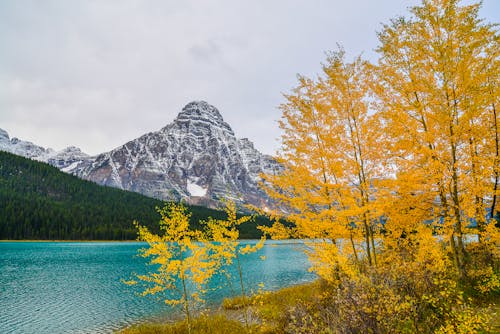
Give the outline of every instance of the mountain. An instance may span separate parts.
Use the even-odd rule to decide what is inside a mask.
[[[15,139],[9,140],[6,131],[0,132],[0,149],[46,162],[64,171],[99,184],[136,192],[162,200],[185,200],[189,203],[215,207],[223,199],[231,199],[241,204],[252,204],[263,208],[272,204],[270,200],[257,184],[261,181],[260,173],[274,173],[282,167],[270,156],[260,153],[247,138],[238,139],[229,125],[223,119],[218,109],[204,101],[195,101],[186,105],[172,123],[158,131],[149,133],[142,136],[108,152],[91,157],[74,147],[70,147],[58,152]]]
[[[55,153],[55,151],[51,149],[46,149],[42,147],[36,145],[31,142],[21,140],[17,138],[9,138],[9,135],[6,130],[0,129],[0,151],[4,151],[29,158],[38,158],[48,156]]]
[[[136,231],[131,221],[136,220],[157,232],[160,217],[154,208],[162,206],[162,202],[136,193],[102,186],[62,172],[53,166],[9,153],[0,151],[0,239],[37,239],[82,240],[94,239],[107,240],[132,240],[136,238]],[[192,213],[191,220],[192,227],[198,227],[198,220],[205,220],[210,216],[216,219],[226,218],[224,212],[196,206],[189,206],[188,210]],[[257,217],[256,222],[250,222],[240,226],[240,237],[245,238],[258,238],[262,233],[256,228],[257,224],[270,224],[264,217]]]
[[[91,159],[89,155],[83,152],[79,148],[72,146],[70,146],[58,152],[54,152],[41,157],[39,160],[46,162],[55,167],[56,167],[65,172],[69,172],[77,166],[84,161]]]
[[[84,153],[78,147],[71,146],[57,152],[50,148],[44,148],[28,141],[24,141],[17,138],[10,138],[8,132],[0,128],[0,151],[4,151],[28,158],[48,163],[66,172],[73,169],[80,163],[91,158],[90,156]]]
[[[216,204],[220,199],[229,198],[238,202],[264,206],[269,200],[257,185],[261,180],[259,173],[272,173],[280,167],[271,157],[261,154],[248,139],[237,139],[233,131],[215,107],[202,101],[188,103],[172,123],[158,131],[146,134],[120,147],[77,165],[68,171],[82,178],[101,184],[137,192],[159,199],[186,199],[191,203],[209,206]]]

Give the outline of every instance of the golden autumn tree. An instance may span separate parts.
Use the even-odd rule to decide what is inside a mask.
[[[498,212],[499,180],[499,130],[498,126],[499,42],[496,26],[487,24],[478,18],[479,4],[462,6],[455,0],[423,0],[420,6],[413,7],[409,18],[398,18],[385,25],[380,33],[379,62],[374,66],[358,58],[350,63],[346,62],[342,50],[331,55],[323,67],[323,76],[313,80],[303,77],[281,107],[282,148],[280,155],[284,168],[278,175],[268,175],[263,186],[295,226],[291,229],[278,223],[264,231],[275,235],[314,239],[311,243],[313,268],[322,277],[335,284],[326,287],[318,306],[310,305],[295,312],[289,332],[355,332],[478,333],[487,331],[489,315],[485,312],[477,314],[467,298],[467,292],[495,298],[500,290],[498,270],[500,233],[491,216]],[[477,233],[478,241],[470,237]]]
[[[231,201],[226,201],[224,210],[227,216],[226,219],[215,219],[211,217],[205,222],[201,222],[206,226],[206,237],[208,241],[207,246],[216,270],[219,274],[225,275],[230,284],[232,279],[229,269],[235,264],[238,276],[240,295],[244,307],[248,306],[243,274],[243,270],[241,260],[241,256],[255,252],[262,248],[265,239],[263,238],[254,245],[248,244],[242,247],[239,238],[239,232],[238,227],[242,224],[251,221],[254,217],[245,215],[238,218],[235,203]],[[247,313],[245,309],[244,314],[245,325],[248,330],[249,327],[249,321]]]
[[[376,236],[379,231],[381,214],[377,200],[378,195],[375,185],[381,174],[380,163],[382,150],[377,145],[379,135],[377,121],[369,112],[369,83],[372,79],[370,65],[358,57],[352,62],[346,62],[344,50],[331,53],[323,67],[324,75],[315,80],[299,76],[299,85],[294,89],[292,94],[286,95],[287,102],[280,106],[283,115],[279,125],[283,131],[280,159],[285,168],[280,174],[266,176],[266,190],[287,213],[287,219],[295,224],[295,237],[313,239],[311,258],[318,273],[328,279],[333,279],[341,272],[351,272],[353,263],[359,265],[365,259],[370,266],[377,264]]]
[[[131,285],[142,283],[145,287],[142,296],[162,294],[162,300],[169,305],[181,305],[186,318],[189,332],[191,330],[192,304],[202,301],[202,294],[208,281],[214,273],[215,269],[214,262],[209,256],[208,248],[202,243],[196,242],[202,238],[202,232],[190,229],[189,224],[190,215],[182,204],[169,203],[163,208],[158,210],[161,216],[160,225],[161,235],[157,235],[151,232],[145,227],[134,222],[138,230],[138,240],[147,242],[149,247],[139,250],[140,256],[150,259],[148,264],[155,266],[155,270],[146,274],[137,274],[135,278],[124,283]]]
[[[411,8],[412,17],[392,20],[379,34],[380,44],[377,83],[374,88],[380,101],[380,114],[391,150],[391,155],[387,157],[396,168],[400,199],[405,203],[414,203],[406,206],[407,210],[419,213],[419,219],[427,216],[441,228],[450,246],[458,272],[462,278],[466,276],[466,249],[464,245],[464,235],[467,231],[466,227],[472,222],[477,222],[480,240],[491,240],[491,236],[482,239],[489,212],[495,213],[498,193],[499,158],[498,151],[498,69],[499,53],[498,34],[493,25],[483,23],[478,17],[479,4],[460,6],[458,0],[423,0],[422,5]]]

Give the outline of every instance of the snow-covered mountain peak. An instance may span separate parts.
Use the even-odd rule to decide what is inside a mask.
[[[189,118],[198,119],[198,118],[214,120],[219,122],[223,122],[223,119],[218,109],[211,105],[205,101],[192,101],[185,106],[179,114],[177,118]]]
[[[83,153],[78,147],[71,146],[57,152],[50,148],[45,148],[32,143],[32,142],[22,140],[16,137],[9,139],[8,132],[0,128],[0,150],[48,163],[65,171],[68,166],[76,167],[80,163],[90,158],[87,154]]]
[[[9,135],[7,131],[0,129],[0,150],[9,152],[15,154],[34,159],[43,160],[41,157],[44,157],[49,154],[53,153],[53,150],[44,148],[36,145],[31,142],[21,140],[15,137],[9,139]]]
[[[81,163],[90,159],[89,155],[81,151],[81,149],[74,146],[70,146],[58,152],[54,152],[46,156],[43,160],[65,172],[71,172]]]
[[[58,152],[56,153],[60,155],[65,154],[81,155],[82,156],[88,157],[88,155],[86,153],[82,152],[80,148],[73,146],[69,146]]]
[[[259,206],[268,206],[270,200],[258,186],[261,173],[271,173],[280,168],[273,158],[262,154],[255,148],[249,139],[237,139],[231,128],[223,119],[220,112],[213,106],[204,101],[195,101],[187,104],[178,115],[174,121],[157,132],[151,132],[129,142],[111,151],[88,159],[77,165],[69,165],[62,169],[80,177],[105,185],[134,191],[164,200],[186,200],[191,203],[207,206],[217,206],[221,199],[232,199],[239,203],[249,203]]]
[[[233,136],[234,134],[231,128],[223,119],[218,109],[208,103],[204,101],[192,101],[186,105],[178,115],[174,121],[174,123],[181,124],[185,124],[198,123],[201,125],[210,125],[221,128],[224,130],[230,132]]]

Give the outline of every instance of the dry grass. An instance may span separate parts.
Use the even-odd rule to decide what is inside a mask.
[[[222,309],[211,315],[200,316],[192,321],[192,334],[211,333],[215,334],[230,333],[256,333],[263,334],[280,333],[274,324],[278,322],[289,307],[301,301],[309,300],[320,293],[320,284],[316,282],[307,284],[290,287],[279,290],[275,292],[267,292],[253,297],[249,297],[244,300],[240,297],[230,298],[223,301]],[[122,330],[118,333],[125,334],[179,334],[188,332],[187,323],[184,321],[169,323],[147,323],[135,325]],[[250,324],[249,329],[245,327],[243,312],[248,312],[250,320]],[[248,304],[248,308],[244,307]]]
[[[266,334],[275,334],[290,330],[286,325],[290,323],[291,310],[300,311],[304,305],[313,304],[318,301],[328,288],[322,285],[320,280],[312,283],[285,288],[274,292],[266,292],[256,296],[247,298],[244,300],[240,297],[225,299],[221,308],[210,315],[203,315],[193,320],[191,334],[245,333]],[[156,324],[146,323],[137,325],[124,329],[119,333],[126,334],[173,334],[188,333],[187,325],[185,321],[172,322],[174,323]],[[499,333],[500,325],[499,321],[500,307],[498,301],[495,297],[494,300],[476,307],[476,313],[488,314],[491,321],[491,333]],[[250,326],[246,329],[244,319],[244,311],[248,314]]]
[[[191,326],[192,330],[191,331],[192,334],[211,333],[215,334],[236,333],[244,333],[246,329],[243,323],[229,319],[223,315],[214,315],[212,316],[202,316],[193,320]],[[178,322],[161,324],[159,323],[148,323],[135,325],[118,332],[122,334],[181,334],[188,333],[187,321],[180,321]]]

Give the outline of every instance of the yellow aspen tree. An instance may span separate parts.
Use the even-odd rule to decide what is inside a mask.
[[[244,215],[238,218],[235,203],[232,201],[226,201],[224,210],[227,216],[225,220],[210,218],[205,222],[201,223],[205,225],[206,231],[206,239],[208,242],[207,246],[209,250],[211,259],[214,263],[216,272],[225,275],[230,283],[232,278],[228,269],[235,264],[238,275],[240,290],[240,296],[244,307],[248,306],[246,292],[243,276],[243,270],[241,262],[241,256],[255,252],[262,248],[265,240],[264,237],[254,245],[248,244],[242,247],[239,238],[239,232],[238,227],[242,224],[251,221],[254,217]],[[245,308],[244,315],[245,325],[248,330],[249,322],[247,310]]]
[[[161,235],[157,235],[149,231],[147,227],[142,226],[135,222],[134,223],[138,230],[138,240],[148,242],[148,247],[140,250],[139,255],[145,258],[149,258],[149,264],[155,269],[151,272],[146,274],[136,274],[135,278],[124,283],[131,285],[142,283],[145,287],[142,296],[162,294],[162,298],[165,303],[172,306],[181,305],[186,318],[189,332],[191,332],[192,304],[202,301],[202,295],[205,290],[205,285],[215,272],[214,262],[210,259],[207,246],[196,241],[203,239],[201,232],[189,229],[189,221],[190,215],[183,204],[169,203],[163,208],[158,210],[161,216],[160,225]]]
[[[412,17],[392,20],[379,34],[381,44],[379,48],[378,80],[375,89],[380,100],[380,114],[393,142],[392,160],[401,176],[419,180],[414,189],[406,189],[415,194],[424,189],[427,196],[424,202],[432,201],[434,208],[431,213],[435,222],[442,227],[453,253],[457,269],[462,278],[466,276],[465,268],[466,254],[463,240],[467,225],[474,219],[481,225],[486,214],[487,202],[495,198],[494,179],[497,168],[495,164],[495,154],[484,154],[498,143],[497,130],[494,126],[484,126],[483,121],[494,113],[495,93],[490,88],[498,86],[498,76],[492,75],[493,63],[498,63],[498,35],[493,26],[483,23],[478,17],[479,4],[460,6],[458,0],[423,0],[422,5],[411,8]]]
[[[486,106],[483,120],[486,125],[486,130],[487,138],[484,146],[491,149],[486,151],[485,156],[491,163],[493,174],[492,198],[489,209],[491,216],[500,216],[500,211],[498,203],[500,196],[500,109],[499,111],[500,103],[500,35],[496,33],[494,39],[487,53],[491,60],[488,67],[484,71],[486,84],[482,87],[485,94],[480,95],[485,98],[481,102]]]
[[[369,82],[371,78],[369,64],[358,57],[351,63],[345,61],[345,52],[341,49],[331,53],[323,67],[324,75],[315,80],[299,76],[299,85],[286,98],[287,102],[281,105],[282,115],[280,126],[283,131],[280,159],[285,169],[279,174],[265,176],[264,188],[286,213],[286,218],[295,224],[295,237],[313,239],[311,258],[319,275],[332,280],[341,271],[350,271],[348,258],[357,262],[365,259],[369,265],[377,265],[376,236],[379,230],[381,213],[376,200],[377,194],[375,184],[381,175],[381,149],[377,145],[379,135],[377,121],[369,112]]]

